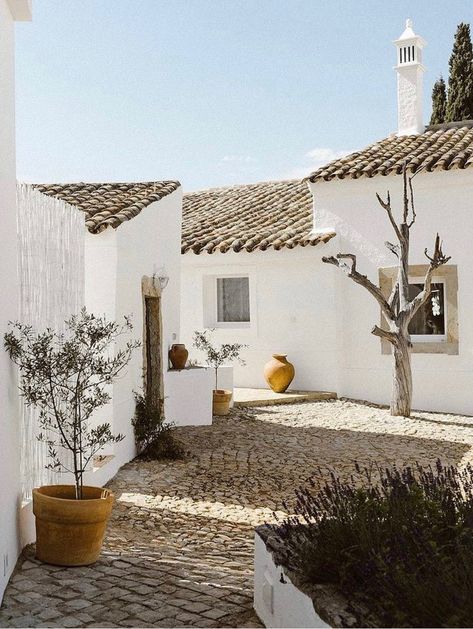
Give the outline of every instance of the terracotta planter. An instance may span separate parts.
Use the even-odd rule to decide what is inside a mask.
[[[232,396],[232,392],[227,390],[213,390],[213,414],[219,416],[229,415],[230,410],[230,403]]]
[[[43,562],[56,565],[69,566],[91,565],[99,558],[106,526],[113,506],[114,496],[108,489],[87,486],[83,487],[83,500],[75,500],[75,487],[71,485],[52,485],[33,489],[33,510],[36,520],[36,557]]]
[[[185,368],[188,356],[188,351],[184,344],[173,344],[169,352],[169,357],[172,367],[175,369],[181,370]]]
[[[287,355],[283,354],[273,354],[273,358],[264,366],[264,376],[268,384],[273,391],[279,393],[285,392],[293,380],[295,373],[294,367],[287,359]]]

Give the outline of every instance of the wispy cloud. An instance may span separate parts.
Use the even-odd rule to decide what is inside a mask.
[[[303,164],[292,169],[284,176],[287,178],[301,178],[305,177],[322,166],[332,161],[345,156],[353,151],[347,149],[337,150],[327,147],[316,147],[304,154]]]

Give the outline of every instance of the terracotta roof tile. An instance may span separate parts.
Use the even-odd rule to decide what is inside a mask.
[[[191,251],[197,254],[204,252],[208,253],[234,251],[234,252],[289,248],[312,245],[327,241],[335,234],[331,233],[311,235],[312,223],[312,196],[306,184],[299,181],[276,181],[205,190],[185,194],[183,204],[182,253]]]
[[[62,200],[81,209],[86,215],[86,226],[91,233],[98,233],[110,226],[115,228],[138,215],[146,207],[173,192],[181,186],[177,181],[163,181],[161,182],[124,183],[83,183],[61,184],[35,184],[34,187],[45,194]]]
[[[422,167],[428,172],[443,170],[462,169],[469,168],[473,163],[473,121],[465,121],[461,123],[453,123],[430,128],[420,135],[400,136],[393,135],[371,145],[361,151],[356,152],[323,166],[310,175],[307,179],[313,182],[322,180],[329,181],[335,179],[370,177],[381,175],[400,174],[405,161],[411,173]]]

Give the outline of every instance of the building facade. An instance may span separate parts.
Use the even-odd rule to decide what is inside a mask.
[[[377,301],[338,270],[323,263],[321,258],[343,252],[356,254],[358,269],[384,290],[389,291],[397,258],[383,244],[395,238],[387,216],[375,197],[390,191],[394,212],[401,212],[403,195],[403,167],[411,175],[417,173],[413,181],[417,217],[411,233],[410,275],[412,295],[420,290],[428,261],[423,249],[432,251],[437,231],[441,236],[450,262],[435,273],[432,297],[411,325],[414,408],[437,411],[473,414],[473,404],[468,388],[473,374],[473,326],[469,320],[473,296],[468,237],[473,227],[471,204],[473,185],[473,120],[426,129],[422,122],[422,50],[425,45],[408,20],[405,31],[395,43],[397,59],[398,131],[362,150],[335,161],[314,172],[303,182],[272,182],[191,193],[184,196],[182,288],[182,334],[189,343],[194,329],[213,328],[219,341],[247,343],[246,366],[235,366],[235,386],[264,387],[263,366],[273,353],[286,353],[297,369],[293,389],[332,390],[340,395],[385,404],[391,399],[391,358],[388,347],[369,332],[382,321]],[[307,197],[300,186],[307,186]]]

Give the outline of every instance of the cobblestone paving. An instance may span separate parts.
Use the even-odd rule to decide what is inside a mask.
[[[412,419],[390,418],[386,410],[349,401],[335,401],[237,410],[228,418],[215,418],[213,427],[178,428],[177,433],[189,454],[184,461],[163,463],[134,461],[123,467],[109,485],[117,498],[102,558],[92,567],[67,569],[39,564],[34,558],[34,549],[27,548],[10,582],[0,614],[0,626],[27,627],[253,627],[260,626],[252,608],[253,527],[273,517],[273,511],[281,510],[283,500],[291,502],[294,489],[314,473],[322,479],[329,467],[343,476],[350,474],[356,460],[360,463],[404,464],[415,461],[426,463],[441,458],[444,462],[459,463],[469,460],[473,436],[473,418],[417,412]]]

